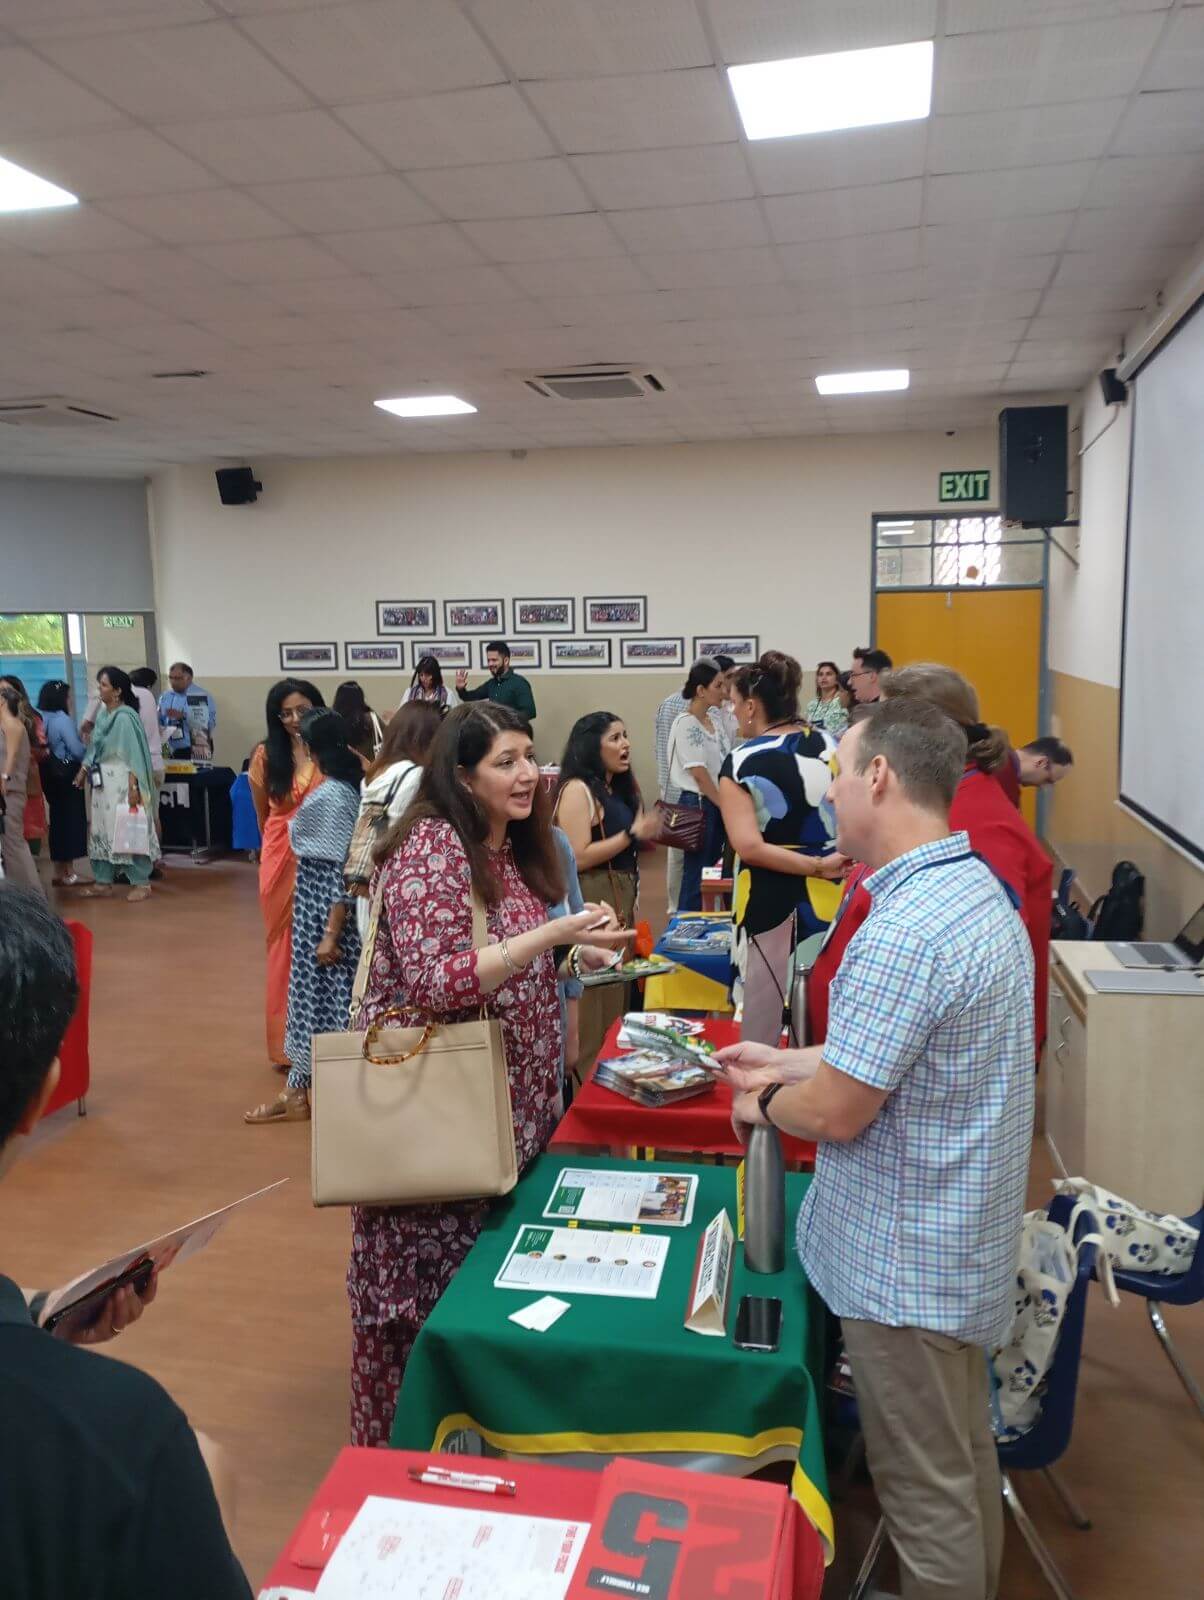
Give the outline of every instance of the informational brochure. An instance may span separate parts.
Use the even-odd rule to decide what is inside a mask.
[[[724,1336],[726,1328],[726,1315],[731,1282],[734,1251],[733,1231],[727,1213],[723,1208],[707,1226],[700,1239],[684,1324],[691,1331],[711,1336]]]
[[[519,1515],[501,1509],[494,1496],[474,1494],[464,1497],[474,1503],[461,1509],[377,1496],[367,1497],[323,1572],[315,1592],[317,1600],[498,1600],[563,1600],[590,1530],[590,1523]]]
[[[652,1300],[657,1296],[670,1241],[667,1235],[525,1225],[519,1229],[501,1269],[494,1281],[495,1287],[525,1291],[552,1290],[562,1294],[588,1294]]]
[[[641,1224],[681,1228],[692,1221],[697,1180],[696,1175],[652,1170],[631,1171],[564,1168],[560,1172],[543,1215],[555,1220]]]

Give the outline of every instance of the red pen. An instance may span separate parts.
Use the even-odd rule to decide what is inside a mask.
[[[437,1467],[429,1467],[425,1469],[410,1468],[407,1473],[412,1481],[431,1486],[512,1497],[516,1495],[517,1482],[490,1475],[465,1473]]]

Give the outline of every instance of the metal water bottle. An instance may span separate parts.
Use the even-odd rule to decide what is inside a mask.
[[[750,1131],[745,1156],[745,1264],[750,1273],[771,1274],[781,1272],[785,1265],[785,1173],[783,1153],[778,1129],[770,1126],[755,1126]]]

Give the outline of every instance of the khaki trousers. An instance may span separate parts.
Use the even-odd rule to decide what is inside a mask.
[[[1003,1549],[1003,1510],[999,1467],[989,1417],[989,1386],[983,1349],[925,1329],[892,1327],[849,1319],[842,1322],[846,1350],[856,1389],[870,1472],[900,1566],[903,1600],[996,1600]]]

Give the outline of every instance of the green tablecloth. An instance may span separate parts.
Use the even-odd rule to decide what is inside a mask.
[[[700,1336],[683,1328],[699,1235],[722,1206],[736,1227],[735,1170],[665,1163],[667,1169],[696,1171],[699,1180],[693,1219],[688,1229],[648,1229],[672,1237],[657,1300],[653,1302],[553,1291],[572,1306],[546,1334],[520,1328],[508,1316],[541,1293],[494,1289],[493,1281],[520,1224],[537,1222],[563,1166],[639,1170],[641,1163],[547,1155],[534,1162],[511,1195],[496,1204],[484,1231],[419,1335],[406,1367],[391,1438],[393,1447],[437,1451],[458,1430],[471,1429],[496,1449],[515,1454],[597,1453],[602,1454],[707,1453],[752,1459],[784,1446],[797,1457],[791,1489],[831,1551],[833,1535],[821,1427],[823,1316],[789,1243],[786,1271],[773,1277],[749,1274],[738,1244],[728,1311],[728,1338]],[[783,1299],[782,1348],[772,1355],[738,1350],[730,1341],[739,1297],[745,1292]],[[811,1176],[787,1174],[787,1240]]]

